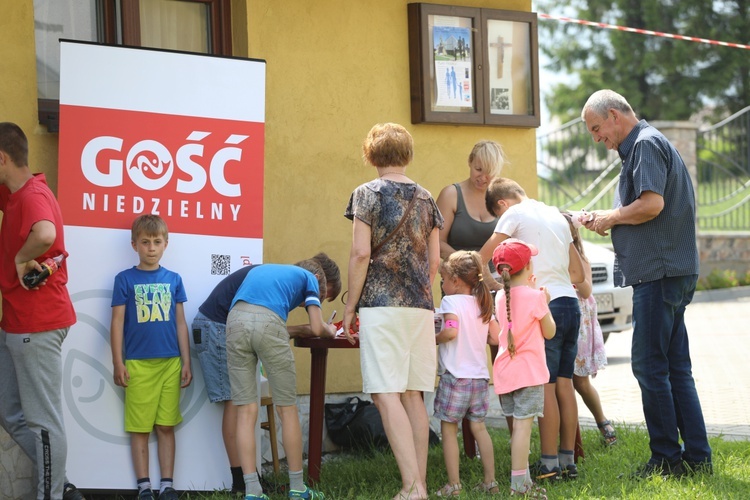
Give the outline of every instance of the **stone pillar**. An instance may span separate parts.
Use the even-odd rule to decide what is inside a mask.
[[[656,128],[666,136],[679,152],[690,174],[697,202],[697,137],[698,125],[692,122],[686,121],[654,121],[649,123]]]
[[[698,125],[688,121],[655,121],[649,123],[663,133],[679,152],[686,166],[692,181],[696,205],[696,217],[695,222],[696,236],[696,244],[700,254],[700,240],[697,236],[700,232],[697,218],[698,198],[697,154],[697,137]]]

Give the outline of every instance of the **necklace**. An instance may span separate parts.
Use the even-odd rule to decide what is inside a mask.
[[[379,177],[382,178],[387,175],[398,175],[409,178],[408,177],[406,174],[399,172],[386,172],[379,174]]]

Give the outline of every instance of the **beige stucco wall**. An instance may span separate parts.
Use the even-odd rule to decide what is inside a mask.
[[[352,226],[342,215],[352,189],[376,175],[373,168],[362,165],[360,144],[370,127],[377,122],[392,121],[403,123],[415,137],[416,158],[408,173],[436,196],[443,186],[467,177],[466,157],[475,141],[487,138],[503,143],[511,162],[503,174],[517,179],[532,196],[536,196],[535,130],[469,126],[411,125],[410,120],[407,13],[406,0],[232,0],[234,54],[267,60],[267,101],[265,156],[264,256],[266,261],[292,262],[321,250],[329,253],[345,272]],[[22,126],[30,141],[30,166],[34,172],[44,172],[52,189],[56,192],[58,134],[50,134],[38,123],[33,0],[0,0],[0,90],[0,121],[12,121]],[[0,498],[26,498],[32,493],[30,462],[4,431],[0,431]],[[327,392],[357,392],[362,389],[357,352],[330,353]],[[529,11],[529,0],[453,0],[451,4]],[[303,350],[296,352],[298,363],[298,388],[301,393],[308,393],[309,353]],[[326,315],[334,308],[343,311],[343,304],[325,305]],[[304,321],[304,314],[293,313],[290,321]]]
[[[33,0],[0,0],[0,60],[3,64],[3,68],[0,72],[0,121],[9,121],[17,123],[27,134],[30,145],[29,164],[33,171],[46,173],[49,185],[55,190],[57,185],[57,134],[49,134],[45,127],[38,124],[37,105],[36,60],[34,38]]]
[[[350,194],[356,186],[373,178],[376,172],[361,161],[361,143],[373,123],[392,121],[405,125],[414,136],[416,155],[407,173],[437,196],[441,188],[468,176],[467,156],[475,141],[492,138],[504,145],[511,163],[503,173],[518,180],[532,196],[536,196],[535,149],[535,130],[459,125],[411,125],[410,113],[407,8],[406,0],[328,0],[317,2],[306,0],[232,0],[234,54],[267,60],[264,234],[264,259],[268,262],[292,262],[324,250],[346,270],[352,225],[342,215]],[[38,124],[32,0],[0,0],[0,61],[4,61],[0,77],[0,121],[15,121],[27,132],[30,142],[30,164],[33,170],[46,172],[53,190],[57,187],[57,134],[50,134]],[[361,390],[357,352],[332,352],[329,357],[328,392],[348,392]],[[454,0],[450,4],[529,11],[529,0]],[[300,393],[308,392],[309,353],[301,349],[297,354]],[[291,322],[305,321],[304,311],[297,311],[290,318]],[[325,315],[334,309],[343,310],[342,303],[325,305]]]
[[[467,157],[475,141],[492,138],[504,145],[511,162],[503,174],[517,179],[531,195],[536,197],[535,130],[476,126],[411,124],[406,0],[357,1],[255,0],[247,2],[249,56],[267,60],[267,95],[265,176],[264,256],[267,261],[291,262],[322,250],[330,254],[346,270],[351,234],[351,223],[342,216],[352,189],[376,176],[374,168],[362,164],[361,143],[373,123],[392,121],[406,125],[415,139],[415,159],[407,173],[436,196],[443,186],[468,177]],[[362,390],[357,352],[330,352],[327,391],[335,392]],[[450,4],[529,11],[530,1],[453,0]],[[299,392],[308,392],[309,354],[301,349],[297,354]],[[340,303],[325,306],[325,316],[335,307],[340,313],[344,306]],[[304,312],[294,312],[289,321],[305,321]]]

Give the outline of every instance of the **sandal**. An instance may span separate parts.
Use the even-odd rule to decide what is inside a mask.
[[[474,491],[492,495],[499,494],[499,487],[497,481],[492,481],[489,483],[481,483],[477,485],[474,489]]]
[[[459,483],[451,485],[452,484],[445,484],[441,489],[436,492],[436,496],[442,497],[457,496],[461,494],[462,489],[462,485]]]
[[[607,446],[612,446],[617,444],[617,437],[615,429],[612,424],[609,420],[596,423],[602,435],[603,440]]]
[[[547,500],[546,489],[542,488],[535,483],[525,486],[525,489],[521,490],[510,489],[510,495],[512,496],[519,495],[531,498],[543,500]]]

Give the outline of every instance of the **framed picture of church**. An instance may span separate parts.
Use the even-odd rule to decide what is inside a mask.
[[[412,122],[482,124],[483,120],[484,95],[481,91],[481,76],[477,71],[482,59],[480,38],[481,28],[479,9],[455,6],[415,3],[408,6]]]
[[[539,126],[539,114],[537,20],[534,13],[433,4],[413,3],[408,5],[410,84],[412,123],[436,123],[531,127]]]
[[[484,45],[483,77],[486,98],[483,111],[485,123],[491,125],[505,125],[521,127],[538,127],[540,123],[539,99],[537,19],[536,14],[524,12],[482,9],[482,37]]]

